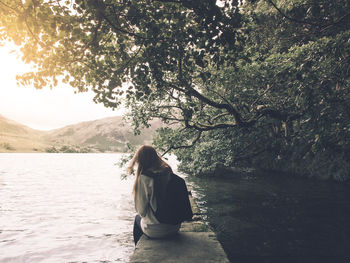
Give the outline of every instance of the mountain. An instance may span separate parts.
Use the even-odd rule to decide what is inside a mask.
[[[124,152],[127,148],[127,143],[134,145],[138,145],[150,143],[157,128],[161,127],[162,123],[158,120],[151,122],[151,127],[142,131],[140,136],[134,136],[131,123],[126,121],[120,116],[106,118],[93,121],[83,122],[50,131],[38,131],[25,126],[8,119],[0,115],[0,152]]]
[[[127,148],[127,143],[134,145],[138,145],[152,142],[151,141],[154,133],[157,128],[161,127],[161,121],[153,121],[150,128],[143,130],[139,136],[134,136],[132,127],[130,122],[125,121],[121,116],[112,117],[70,125],[63,128],[50,131],[43,137],[51,144],[63,148],[61,147],[69,146],[74,148],[78,151],[109,152],[124,152]]]
[[[6,118],[0,115],[0,152],[31,152],[42,151],[49,146],[43,136],[45,132],[32,129],[28,127]]]

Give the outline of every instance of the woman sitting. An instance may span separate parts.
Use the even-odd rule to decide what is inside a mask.
[[[133,188],[133,193],[136,212],[139,214],[135,217],[133,233],[135,246],[143,234],[151,238],[164,238],[175,234],[180,230],[181,223],[175,225],[173,224],[165,224],[158,221],[155,215],[155,211],[157,211],[157,203],[156,196],[159,198],[165,195],[166,187],[172,175],[172,169],[157,153],[155,149],[151,146],[144,145],[138,150],[132,159],[128,168],[128,172],[131,174],[134,170],[134,166],[137,164],[136,176]],[[154,178],[157,174],[161,175],[157,181],[157,189],[155,189],[155,182]],[[152,177],[148,175],[152,173]]]

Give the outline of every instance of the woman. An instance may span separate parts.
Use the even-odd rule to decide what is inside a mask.
[[[128,168],[128,172],[131,174],[134,170],[134,166],[137,164],[136,176],[133,188],[133,193],[136,211],[138,214],[135,218],[133,233],[135,246],[143,234],[151,238],[161,238],[170,236],[178,232],[181,224],[176,224],[176,225],[160,223],[155,216],[154,213],[157,209],[157,203],[156,196],[160,196],[165,193],[165,189],[172,173],[171,167],[160,157],[152,146],[145,145],[140,147],[132,159]],[[157,180],[157,195],[155,189],[155,183],[153,177],[158,174],[163,176],[160,176],[161,180]],[[154,176],[149,176],[150,173]]]

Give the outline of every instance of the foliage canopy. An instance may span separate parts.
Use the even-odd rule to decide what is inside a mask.
[[[64,0],[32,0],[20,1],[0,0],[0,39],[4,41],[9,39],[22,46],[23,60],[37,64],[37,70],[19,77],[20,83],[24,85],[31,83],[38,88],[47,85],[56,85],[60,77],[81,92],[91,87],[96,93],[95,101],[103,103],[108,107],[118,107],[122,99],[126,99],[136,126],[145,125],[153,118],[159,118],[172,125],[159,131],[156,143],[162,150],[175,152],[182,163],[182,169],[192,173],[204,173],[222,166],[247,165],[270,169],[277,169],[343,180],[349,177],[350,135],[349,73],[350,69],[350,2],[341,0],[293,0],[207,1],[195,0]]]

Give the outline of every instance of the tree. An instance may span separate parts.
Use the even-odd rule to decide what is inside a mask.
[[[253,165],[264,165],[270,167],[281,167],[294,152],[301,152],[293,157],[296,167],[309,167],[311,173],[314,166],[306,166],[309,161],[337,153],[335,159],[342,163],[348,161],[345,157],[349,150],[347,140],[349,129],[348,107],[349,85],[349,3],[345,1],[302,1],[292,0],[288,1],[258,0],[253,1],[173,0],[154,1],[148,0],[135,1],[121,0],[78,0],[72,1],[44,0],[11,1],[0,0],[0,16],[1,40],[10,39],[22,46],[23,60],[37,64],[37,71],[22,76],[19,81],[23,84],[33,83],[36,88],[57,84],[60,77],[81,92],[91,87],[96,93],[95,101],[103,103],[108,107],[117,107],[124,96],[131,110],[136,128],[147,123],[151,118],[159,118],[168,123],[176,123],[174,130],[168,129],[162,130],[158,142],[164,151],[171,150],[187,156],[208,146],[208,139],[217,138],[218,144],[211,144],[210,149],[218,155],[217,161],[202,157],[197,163],[202,167],[208,169],[225,159],[224,165],[232,165],[240,160]],[[220,151],[220,147],[231,149],[232,154],[227,159],[227,152]],[[184,168],[195,160],[183,158]],[[128,83],[129,88],[125,89],[123,85]]]
[[[332,177],[339,180],[343,180],[349,177],[349,106],[348,102],[349,96],[349,7],[347,3],[312,2],[299,4],[291,0],[288,7],[269,6],[270,1],[255,1],[255,4],[248,4],[242,9],[244,24],[242,28],[246,33],[245,47],[236,63],[236,67],[227,67],[221,71],[221,77],[213,79],[215,84],[228,91],[232,91],[231,96],[225,96],[226,99],[241,106],[241,111],[248,116],[259,116],[252,126],[237,128],[233,131],[212,131],[201,139],[207,143],[200,143],[191,150],[180,148],[177,155],[184,159],[183,168],[191,172],[199,171],[204,168],[215,169],[216,164],[232,165],[237,163],[307,174],[327,178]],[[307,15],[319,4],[318,16]],[[217,153],[215,145],[222,150],[223,154]]]

